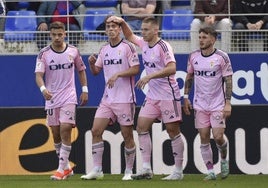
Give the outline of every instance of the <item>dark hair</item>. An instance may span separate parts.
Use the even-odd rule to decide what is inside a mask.
[[[217,31],[212,27],[207,26],[205,27],[200,28],[199,33],[203,32],[204,33],[212,35],[215,39],[217,39],[217,35],[218,35]]]
[[[65,30],[65,26],[64,23],[57,21],[52,23],[51,23],[49,27],[49,30],[56,29],[61,29]]]

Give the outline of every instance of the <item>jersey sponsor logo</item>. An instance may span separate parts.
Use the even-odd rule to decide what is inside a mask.
[[[56,70],[67,69],[71,69],[73,67],[73,63],[66,63],[64,64],[50,65],[49,68],[51,70]]]
[[[194,75],[199,76],[209,77],[213,77],[216,76],[216,72],[214,71],[203,71],[195,70],[194,73]]]
[[[122,64],[122,59],[105,59],[104,61],[104,65],[115,65]]]
[[[146,66],[150,68],[155,68],[156,67],[155,63],[148,62],[144,61],[144,66]]]

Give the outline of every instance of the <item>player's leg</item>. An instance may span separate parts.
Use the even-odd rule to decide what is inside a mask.
[[[168,133],[171,140],[171,144],[172,150],[173,155],[175,164],[175,168],[171,174],[162,179],[163,180],[182,180],[183,178],[183,160],[184,144],[180,133],[179,124],[180,124],[177,120],[176,122],[168,123],[164,124],[166,125],[167,134]]]
[[[124,139],[125,146],[124,151],[125,161],[126,165],[124,175],[125,176],[121,179],[124,180],[132,180],[131,176],[136,154],[136,149],[133,136],[133,125],[127,126],[123,125],[123,127],[121,124],[121,132]]]
[[[175,164],[175,168],[172,173],[164,178],[162,179],[165,180],[182,180],[183,178],[183,160],[184,144],[181,136],[180,127],[180,123],[182,119],[181,106],[181,105],[180,101],[168,100],[164,100],[166,101],[161,101],[161,105],[162,119],[166,127],[166,130],[171,140],[171,146]],[[165,113],[168,112],[170,113]]]
[[[114,104],[113,106],[113,110],[117,118],[118,123],[120,124],[121,132],[122,135],[124,139],[124,145],[125,143],[124,152],[126,166],[122,180],[132,180],[131,176],[136,154],[136,149],[134,140],[133,135],[134,113],[135,115],[135,104],[133,103],[125,103],[123,104]]]
[[[201,144],[200,148],[202,157],[205,164],[207,168],[208,172],[207,176],[203,179],[206,181],[211,180],[216,180],[216,176],[214,172],[213,155],[211,146],[210,141],[210,128],[211,130],[210,123],[210,116],[208,113],[201,111],[195,111],[195,126],[198,130],[201,142]]]
[[[151,127],[155,119],[156,118],[149,118],[140,116],[138,117],[137,128],[139,145],[140,153],[141,151],[142,165],[142,171],[141,169],[138,173],[131,176],[134,180],[147,179],[151,179],[153,176],[151,165],[151,158],[152,146],[150,133]]]
[[[56,172],[52,177],[51,175],[51,179],[58,180],[65,179],[74,174],[72,168],[70,168],[69,163],[69,157],[71,150],[71,135],[72,129],[75,125],[76,107],[76,105],[72,104],[61,107],[61,108],[57,109],[57,114],[59,114],[58,119],[60,123],[59,132],[61,141],[61,145],[59,153],[59,164],[58,168]],[[58,129],[53,130],[58,132]]]
[[[108,118],[94,118],[93,126],[91,130],[92,134],[92,152],[93,164],[93,168],[88,174],[84,175],[81,176],[81,179],[88,180],[98,180],[103,178],[104,177],[102,169],[102,163],[104,148],[104,142],[102,136],[104,131],[108,125],[110,121]]]
[[[160,120],[161,118],[161,113],[158,100],[152,100],[148,98],[146,98],[140,110],[137,122],[137,126],[136,129],[138,134],[139,148],[141,153],[142,163],[142,170],[141,170],[136,174],[131,177],[136,180],[143,179],[151,179],[153,176],[153,174],[151,166],[151,158],[152,146],[150,132],[152,125],[155,121],[156,119]]]
[[[214,112],[212,115],[211,119],[212,129],[212,133],[217,146],[219,153],[220,151],[221,161],[221,178],[224,179],[228,177],[229,173],[229,161],[227,160],[228,142],[224,137],[225,127],[226,127],[225,120],[223,117],[223,116],[222,112]]]

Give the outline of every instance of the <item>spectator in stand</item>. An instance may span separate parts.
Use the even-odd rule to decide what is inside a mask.
[[[154,13],[156,8],[156,0],[122,0],[121,7],[122,14],[124,15],[124,18],[132,29],[135,30],[140,30],[141,26],[142,20],[149,15]]]
[[[232,23],[231,19],[228,18],[229,7],[229,0],[197,0],[195,3],[195,7],[194,14],[197,14],[191,24],[191,50],[195,50],[199,49],[199,47],[198,32],[201,27],[207,26],[211,26],[215,28],[216,29],[221,31],[221,49],[227,52],[229,51],[231,40],[231,31]]]
[[[0,38],[4,37],[3,36],[3,33],[2,32],[4,31],[4,27],[5,17],[4,17],[6,13],[6,10],[5,5],[3,0],[0,0],[0,30],[1,34],[0,32]]]
[[[81,28],[82,24],[79,16],[75,16],[79,14],[78,8],[82,3],[82,1],[69,1],[69,4],[67,4],[67,1],[46,1],[41,3],[37,12],[37,15],[42,17],[37,17],[37,23],[38,25],[37,30],[43,32],[38,32],[37,35],[37,44],[39,49],[41,49],[47,45],[47,41],[48,37],[47,33],[43,33],[48,30],[48,25],[51,23],[58,21],[64,23],[67,30],[74,31],[81,31]],[[77,46],[78,43],[80,38],[80,33],[74,32],[70,32],[69,35],[69,43],[75,46]],[[66,15],[71,15],[67,17]]]
[[[268,1],[266,0],[235,0],[233,4],[232,14],[240,14],[242,15],[233,16],[232,19],[234,23],[234,25],[233,29],[236,30],[244,30],[257,31],[263,29],[268,29],[268,15],[264,15],[264,13],[268,14]],[[241,51],[248,51],[248,47],[247,38],[246,36],[247,32],[235,32],[235,39],[237,40],[239,49]],[[268,51],[268,38],[266,35],[264,42],[264,51]],[[255,13],[260,15],[246,15],[249,14],[253,14]]]
[[[38,11],[39,5],[42,3],[40,2],[24,2],[28,4],[24,4],[28,7],[25,7],[26,10],[32,10],[36,12]],[[8,11],[12,10],[11,11],[15,10],[16,11],[21,9],[19,2],[6,2],[6,7]]]

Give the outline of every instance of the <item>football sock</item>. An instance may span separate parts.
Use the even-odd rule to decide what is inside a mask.
[[[55,150],[58,157],[59,157],[60,153],[61,143],[62,145],[61,141],[60,143],[54,143]]]
[[[201,144],[200,148],[201,150],[201,154],[204,162],[208,170],[212,170],[213,168],[213,158],[212,151],[210,143],[206,144]]]
[[[93,144],[92,145],[92,153],[94,170],[97,171],[102,171],[102,161],[104,149],[104,142],[103,141]]]
[[[139,144],[142,158],[143,166],[143,168],[151,168],[151,150],[152,152],[151,138],[149,132],[143,132],[138,135]]]
[[[125,148],[124,152],[125,154],[126,170],[128,171],[132,171],[132,169],[133,167],[136,154],[136,148],[135,146],[132,148]]]
[[[62,173],[65,168],[69,162],[69,160],[68,160],[71,150],[71,146],[69,146],[62,144],[61,147],[60,151],[59,164],[58,171]]]
[[[181,172],[182,170],[183,156],[184,148],[184,144],[180,134],[176,136],[171,140],[171,143],[175,165],[176,170]]]
[[[221,155],[221,159],[224,160],[226,160],[227,155],[227,151],[228,143],[225,139],[225,141],[221,146],[217,144],[217,147]]]

